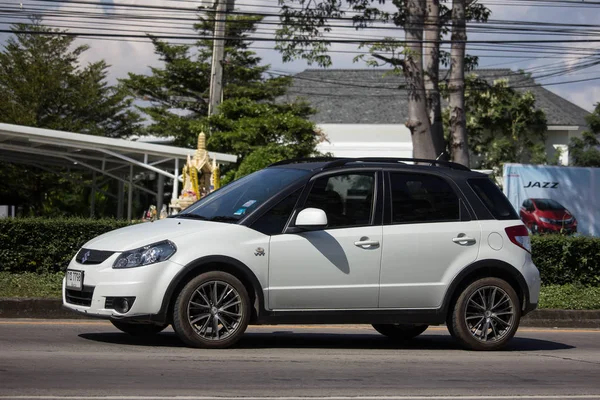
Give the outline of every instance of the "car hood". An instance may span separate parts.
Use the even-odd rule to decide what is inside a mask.
[[[174,241],[179,237],[190,234],[198,235],[204,232],[212,234],[216,230],[227,228],[231,224],[185,219],[170,218],[153,222],[141,223],[118,229],[101,235],[87,242],[83,247],[89,249],[119,252],[135,249],[141,247],[168,239]]]
[[[571,218],[571,214],[565,209],[561,210],[551,210],[543,211],[539,210],[535,213],[540,217],[542,217],[556,220],[560,220],[567,219]]]

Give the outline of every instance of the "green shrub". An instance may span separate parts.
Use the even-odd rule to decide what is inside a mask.
[[[533,261],[540,271],[543,285],[562,285],[571,283],[597,287],[600,283],[600,238],[584,237],[573,237],[557,235],[532,236],[532,249]]]
[[[81,246],[91,239],[103,233],[129,225],[128,222],[109,219],[99,220],[71,218],[58,219],[26,218],[18,219],[0,219],[0,271],[6,271],[16,273],[26,272],[47,273],[64,271],[72,258]]]
[[[64,271],[70,260],[85,242],[105,232],[129,225],[126,221],[111,220],[71,219],[50,219],[28,218],[26,219],[0,219],[0,270],[16,273],[26,272],[49,273]],[[580,237],[572,237],[557,235],[532,236],[533,259],[541,274],[543,285],[562,285],[571,283],[587,286],[600,286],[600,238]]]

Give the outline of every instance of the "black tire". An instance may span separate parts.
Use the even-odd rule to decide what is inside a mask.
[[[189,346],[200,348],[229,348],[236,344],[244,333],[249,323],[251,312],[251,305],[248,293],[244,285],[233,275],[220,271],[210,271],[196,277],[186,284],[179,294],[175,303],[173,314],[173,328],[181,340]],[[225,296],[220,303],[212,298],[212,294],[206,291],[214,288],[213,284],[217,284],[216,297]],[[227,314],[223,313],[223,309],[216,306],[220,304],[225,305]],[[217,292],[219,287],[223,288],[222,293]],[[233,291],[226,296],[229,287]],[[227,302],[237,303],[233,305],[227,305]],[[228,314],[235,314],[240,316],[232,317]],[[200,297],[199,290],[203,293],[204,297]],[[202,305],[208,300],[207,307]],[[201,319],[203,315],[209,315],[208,317]],[[198,313],[192,316],[192,312]],[[193,323],[196,319],[199,323]],[[210,327],[210,336],[208,331]]]
[[[428,325],[399,324],[372,324],[373,328],[377,331],[383,335],[395,340],[409,340],[414,338],[418,336],[424,332],[428,327]]]
[[[483,278],[473,282],[466,287],[456,301],[447,322],[448,328],[460,345],[468,349],[482,351],[489,351],[498,350],[505,346],[515,334],[519,325],[521,314],[521,306],[519,298],[511,285],[499,278]]]
[[[111,323],[118,329],[133,336],[141,337],[148,336],[152,336],[157,334],[164,330],[169,324],[164,324],[160,325],[144,323],[135,323],[115,320],[111,320]]]

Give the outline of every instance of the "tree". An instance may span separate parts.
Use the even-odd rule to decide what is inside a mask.
[[[305,103],[281,104],[275,100],[284,93],[292,80],[288,77],[267,76],[270,65],[261,65],[261,59],[249,49],[248,35],[255,31],[255,25],[261,21],[261,16],[227,16],[225,40],[224,88],[223,99],[216,116],[208,117],[208,103],[212,54],[212,40],[200,40],[194,45],[174,45],[152,38],[156,53],[164,63],[164,67],[151,67],[152,75],[129,74],[129,78],[121,81],[133,95],[150,102],[149,106],[139,108],[153,120],[146,130],[149,134],[161,136],[174,136],[178,145],[194,146],[199,132],[204,130],[208,137],[207,145],[210,150],[236,154],[239,158],[238,165],[240,169],[237,175],[235,169],[223,170],[226,174],[225,181],[263,167],[270,161],[277,161],[287,157],[302,157],[314,154],[318,137],[314,125],[306,118],[314,112]],[[214,15],[210,14],[206,17],[200,17],[194,28],[200,36],[210,36],[214,25]],[[254,152],[259,152],[245,163],[244,159]]]
[[[79,57],[90,48],[85,45],[73,47],[76,37],[59,35],[61,31],[48,28],[38,19],[34,19],[31,24],[17,24],[12,26],[13,35],[8,39],[4,49],[0,54],[0,121],[8,123],[113,137],[129,136],[136,133],[140,122],[140,116],[131,110],[132,100],[121,87],[107,85],[108,66],[103,60],[84,66],[80,65]]]
[[[323,34],[332,30],[331,20],[344,19],[345,12],[353,12],[351,19],[355,29],[365,29],[375,22],[392,22],[406,31],[406,39],[403,43],[396,38],[387,38],[362,45],[369,47],[371,58],[366,61],[371,66],[391,65],[396,72],[402,72],[406,79],[406,86],[401,89],[407,90],[409,118],[406,125],[411,131],[413,142],[413,152],[416,157],[436,158],[445,148],[440,105],[439,82],[439,62],[446,63],[447,54],[440,50],[441,35],[447,33],[447,24],[452,20],[450,11],[437,0],[393,0],[392,3],[397,7],[397,11],[390,13],[380,8],[385,0],[377,0],[378,6],[374,4],[376,0],[346,0],[349,10],[343,11],[344,2],[337,0],[280,0],[282,7],[281,18],[282,28],[277,31],[278,47],[285,62],[299,57],[311,63],[315,62],[321,66],[331,66],[331,58],[325,53],[330,43],[322,39]],[[489,9],[472,1],[467,4],[463,1],[467,9],[462,14],[462,19],[486,21],[490,13]],[[477,58],[465,57],[467,61],[462,64],[467,71]],[[287,5],[298,4],[300,8]],[[365,59],[363,55],[355,59]],[[422,42],[425,35],[425,46]]]
[[[465,55],[466,41],[465,0],[453,0],[452,17],[452,32],[450,80],[448,85],[449,93],[450,123],[450,144],[452,157],[452,161],[469,167],[469,155],[466,126],[465,107]]]
[[[547,163],[544,144],[546,138],[547,124],[544,112],[535,108],[535,96],[530,92],[521,93],[509,87],[507,80],[499,80],[491,84],[474,76],[467,76],[466,83],[465,111],[467,116],[468,144],[472,158],[471,166],[486,169],[492,169],[496,175],[501,173],[503,164],[508,162],[523,163]],[[450,124],[450,110],[446,110],[445,115],[446,124]],[[450,147],[451,153],[454,148]]]
[[[569,155],[571,160],[571,164],[575,166],[588,167],[600,167],[600,141],[598,136],[600,135],[600,103],[597,103],[593,112],[586,117],[586,121],[590,130],[588,131],[584,131],[581,138],[572,138],[569,145]]]
[[[128,136],[137,133],[140,123],[140,116],[129,108],[133,102],[122,88],[110,85],[106,82],[108,65],[103,61],[81,65],[80,56],[88,50],[88,46],[74,46],[75,37],[60,35],[61,31],[48,28],[38,19],[33,19],[31,24],[17,24],[12,26],[13,35],[8,39],[0,56],[0,122],[113,137]],[[72,173],[66,169],[55,174],[42,171],[34,166],[0,162],[0,204],[14,204],[22,206],[25,214],[42,215],[84,215],[88,209],[90,191],[86,187],[89,182],[81,173]],[[73,185],[74,180],[81,183]]]

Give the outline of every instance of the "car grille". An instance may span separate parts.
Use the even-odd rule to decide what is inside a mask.
[[[92,299],[94,291],[94,287],[90,286],[84,286],[82,291],[66,289],[66,302],[70,304],[82,306],[91,306]]]
[[[569,225],[573,223],[573,218],[571,218],[569,219],[561,220],[549,219],[550,223],[554,224],[555,225]]]
[[[109,258],[114,252],[109,251],[93,250],[82,248],[78,253],[76,257],[76,261],[81,264],[89,265],[100,264]]]

